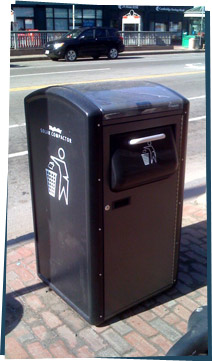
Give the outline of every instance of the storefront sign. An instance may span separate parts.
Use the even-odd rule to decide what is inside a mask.
[[[163,7],[157,6],[156,9],[156,11],[161,11],[176,12],[185,12],[185,9],[179,8],[180,9],[176,8]]]
[[[118,8],[121,9],[127,8],[130,9],[138,9],[139,7],[135,5],[118,5]]]

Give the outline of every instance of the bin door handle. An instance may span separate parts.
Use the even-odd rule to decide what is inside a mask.
[[[134,145],[141,144],[154,141],[160,140],[166,138],[166,135],[163,133],[159,134],[158,134],[145,137],[132,139],[127,142],[131,145]]]

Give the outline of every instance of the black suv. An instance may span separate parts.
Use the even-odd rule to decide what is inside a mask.
[[[118,53],[123,52],[124,50],[123,38],[121,37],[116,29],[110,28],[93,27],[91,28],[81,28],[75,29],[70,32],[63,37],[59,39],[46,43],[45,48],[45,53],[49,58],[53,60],[64,59],[64,57],[66,61],[75,61],[79,57],[90,56],[97,60],[101,55],[106,55],[110,59],[115,59],[118,57]]]

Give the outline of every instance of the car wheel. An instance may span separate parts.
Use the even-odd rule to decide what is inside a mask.
[[[75,61],[77,58],[77,54],[75,50],[71,49],[67,50],[67,51],[65,55],[65,60],[71,62],[71,61]]]
[[[118,56],[118,50],[115,48],[111,48],[108,53],[108,58],[111,59],[116,59]]]

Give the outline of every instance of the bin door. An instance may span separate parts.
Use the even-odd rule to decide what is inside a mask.
[[[176,271],[181,220],[180,215],[182,211],[182,181],[183,177],[181,148],[183,143],[183,134],[181,120],[181,116],[167,117],[127,124],[105,127],[104,150],[105,157],[104,172],[104,277],[104,290],[105,318],[108,318],[164,290],[172,285],[176,278]]]
[[[147,130],[138,132],[132,132],[113,136],[111,142],[111,189],[114,191],[121,191],[147,183],[153,182],[167,177],[174,173],[178,166],[178,161],[174,135],[171,126],[167,126],[162,128],[155,128],[151,130]]]

